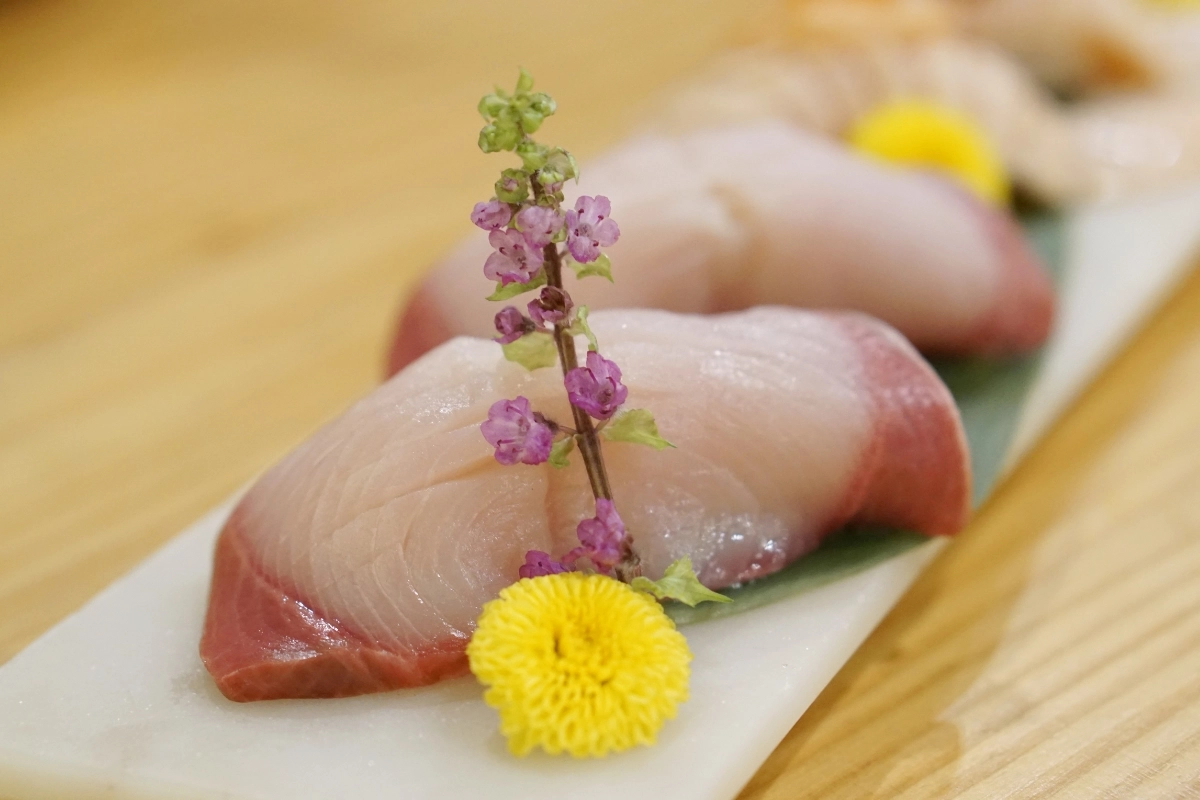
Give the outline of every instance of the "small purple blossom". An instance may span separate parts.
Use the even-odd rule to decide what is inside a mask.
[[[573,302],[569,295],[563,290],[552,286],[547,286],[542,289],[537,298],[528,303],[527,307],[533,322],[541,328],[550,328],[559,323],[565,323],[573,308]]]
[[[611,206],[609,199],[603,195],[594,197],[582,196],[578,198],[574,209],[566,212],[566,222],[568,234],[568,248],[575,261],[581,263],[589,263],[595,261],[600,255],[600,247],[610,246],[618,240],[620,233],[617,223],[610,218]]]
[[[535,205],[523,208],[517,215],[517,221],[525,236],[527,243],[532,247],[543,247],[551,242],[563,227],[565,218],[561,211],[543,206]]]
[[[471,220],[477,226],[485,230],[498,230],[507,226],[511,219],[512,213],[510,206],[496,199],[490,201],[477,203],[472,211]]]
[[[534,324],[528,319],[514,306],[507,306],[495,315],[494,322],[495,328],[500,335],[494,339],[501,344],[509,344],[519,339],[524,335],[534,330]]]
[[[525,562],[519,569],[519,578],[533,578],[573,571],[572,567],[552,559],[549,554],[541,551],[531,550],[525,554]]]
[[[609,419],[625,401],[628,393],[627,388],[621,382],[622,371],[615,363],[606,359],[595,351],[589,351],[586,360],[586,366],[573,369],[566,375],[564,381],[571,404],[583,410],[596,419]]]
[[[492,230],[489,236],[489,243],[496,249],[485,262],[484,269],[485,276],[504,285],[529,282],[542,267],[543,259],[540,249],[530,246],[521,232],[513,228]]]
[[[564,557],[564,562],[572,563],[577,559],[585,556],[590,559],[599,571],[605,574],[610,574],[613,567],[621,561],[624,541],[627,535],[627,531],[612,501],[604,498],[596,498],[596,514],[594,518],[582,520],[577,527],[577,534],[581,546],[574,549]]]
[[[510,465],[521,463],[532,465],[540,464],[548,460],[553,442],[553,430],[532,410],[528,399],[521,395],[512,400],[499,400],[489,408],[488,419],[481,424],[481,430],[484,437],[495,449],[494,457],[499,464]]]

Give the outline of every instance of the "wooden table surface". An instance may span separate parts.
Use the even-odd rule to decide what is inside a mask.
[[[488,188],[495,162],[476,153],[474,100],[491,81],[511,82],[520,61],[559,99],[561,111],[546,131],[584,157],[621,137],[638,105],[726,42],[753,3],[688,0],[596,4],[439,2],[70,2],[0,1],[0,661],[6,660],[377,382],[394,308],[422,269],[468,229],[466,211]],[[743,798],[1200,797],[1200,275],[1189,281],[919,582],[835,680],[748,785]]]

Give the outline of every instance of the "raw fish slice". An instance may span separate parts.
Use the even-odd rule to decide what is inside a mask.
[[[575,525],[594,510],[580,459],[567,468],[498,466],[478,428],[493,401],[522,395],[554,419],[568,418],[560,373],[550,368],[531,373],[502,359],[494,342],[459,337],[419,360],[306,442],[263,476],[237,507],[220,536],[201,654],[222,692],[233,700],[342,696],[429,683],[465,670],[464,649],[482,604],[515,579],[527,549],[562,554],[573,546]],[[826,534],[850,521],[870,521],[946,536],[959,530],[968,515],[970,480],[965,441],[954,402],[935,374],[898,332],[866,316],[767,308],[706,318],[655,311],[600,311],[591,319],[607,354],[623,367],[631,407],[649,407],[677,448],[661,452],[633,444],[604,445],[616,501],[652,577],[681,555],[691,556],[702,580],[714,589],[770,574],[813,549]]]
[[[593,308],[652,307],[684,312],[717,312],[767,303],[862,310],[895,326],[921,349],[949,353],[1003,353],[1033,349],[1045,339],[1053,316],[1053,289],[1043,270],[1012,221],[939,179],[869,163],[834,144],[777,122],[752,126],[704,131],[683,136],[651,135],[631,140],[583,170],[583,182],[571,192],[609,195],[622,236],[610,251],[618,279],[614,285],[593,277],[578,297]],[[483,299],[488,289],[480,269],[490,251],[486,236],[479,230],[431,273],[405,310],[388,362],[392,373],[452,335],[493,335],[492,320],[500,305]],[[574,290],[574,277],[567,275],[568,290]]]

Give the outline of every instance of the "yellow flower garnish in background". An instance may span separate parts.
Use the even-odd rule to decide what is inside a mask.
[[[1200,0],[1142,0],[1146,4],[1169,10],[1200,10]]]
[[[928,101],[908,100],[889,103],[878,107],[858,120],[848,134],[848,142],[854,149],[887,162],[942,172],[958,181],[979,196],[996,205],[1007,204],[1010,194],[1010,186],[1003,163],[985,132],[969,118],[952,109]]]
[[[578,758],[599,757],[640,744],[652,745],[663,722],[675,716],[678,705],[687,699],[691,654],[685,639],[654,599],[615,579],[596,574],[562,573],[523,579],[501,591],[499,598],[486,604],[467,650],[471,670],[488,688],[484,699],[500,713],[501,729],[513,753],[522,757],[539,746],[552,755],[566,752]]]

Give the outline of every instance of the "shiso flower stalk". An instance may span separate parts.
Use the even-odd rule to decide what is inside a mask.
[[[531,370],[559,367],[571,411],[571,421],[549,419],[522,396],[494,402],[480,428],[500,464],[566,469],[575,450],[585,468],[595,503],[595,515],[577,522],[578,546],[557,558],[542,551],[527,551],[517,582],[486,605],[467,652],[472,671],[489,687],[484,699],[500,711],[502,729],[513,752],[521,756],[539,746],[548,752],[591,758],[653,741],[659,728],[686,698],[691,652],[657,600],[731,602],[700,584],[688,557],[672,563],[658,581],[645,577],[633,540],[619,513],[604,461],[602,440],[640,444],[660,450],[674,446],[661,436],[649,409],[625,409],[628,392],[620,367],[602,354],[600,343],[588,322],[588,306],[577,304],[563,285],[564,270],[613,281],[612,264],[603,249],[617,242],[621,233],[607,196],[580,196],[571,208],[564,208],[563,186],[580,175],[574,156],[564,149],[541,144],[532,137],[557,107],[551,96],[533,90],[533,78],[522,69],[514,93],[497,90],[481,99],[478,108],[486,123],[478,138],[483,152],[514,152],[522,165],[502,170],[491,199],[475,204],[470,219],[488,233],[493,251],[482,267],[486,277],[496,283],[489,300],[503,302],[536,292],[523,309],[508,304],[495,315],[496,338],[506,358]],[[582,361],[576,347],[576,337],[584,336],[589,345]]]
[[[496,283],[490,299],[501,303],[536,291],[523,310],[514,305],[505,306],[495,316],[496,339],[507,358],[531,370],[560,366],[572,416],[569,424],[548,418],[522,396],[495,402],[480,429],[500,464],[566,467],[577,448],[595,500],[595,516],[577,523],[578,546],[557,559],[539,551],[529,551],[518,575],[524,579],[576,570],[580,564],[665,599],[675,599],[693,605],[704,600],[727,601],[725,597],[706,590],[695,577],[688,560],[673,564],[661,582],[646,579],[631,536],[618,511],[604,461],[601,438],[663,449],[674,446],[660,435],[653,415],[648,409],[624,409],[628,394],[619,365],[603,356],[599,342],[588,323],[588,307],[576,303],[563,284],[564,269],[572,269],[578,278],[593,276],[613,281],[611,260],[602,250],[616,243],[621,235],[608,198],[602,195],[578,197],[573,207],[564,208],[563,186],[580,175],[576,161],[567,150],[538,143],[532,136],[558,107],[548,94],[533,91],[533,78],[522,69],[513,94],[499,89],[481,99],[478,108],[486,123],[478,139],[482,152],[514,152],[522,164],[501,171],[492,199],[475,204],[470,219],[488,233],[493,250],[483,265],[484,276]],[[576,347],[576,336],[585,336],[589,346],[582,362]]]

